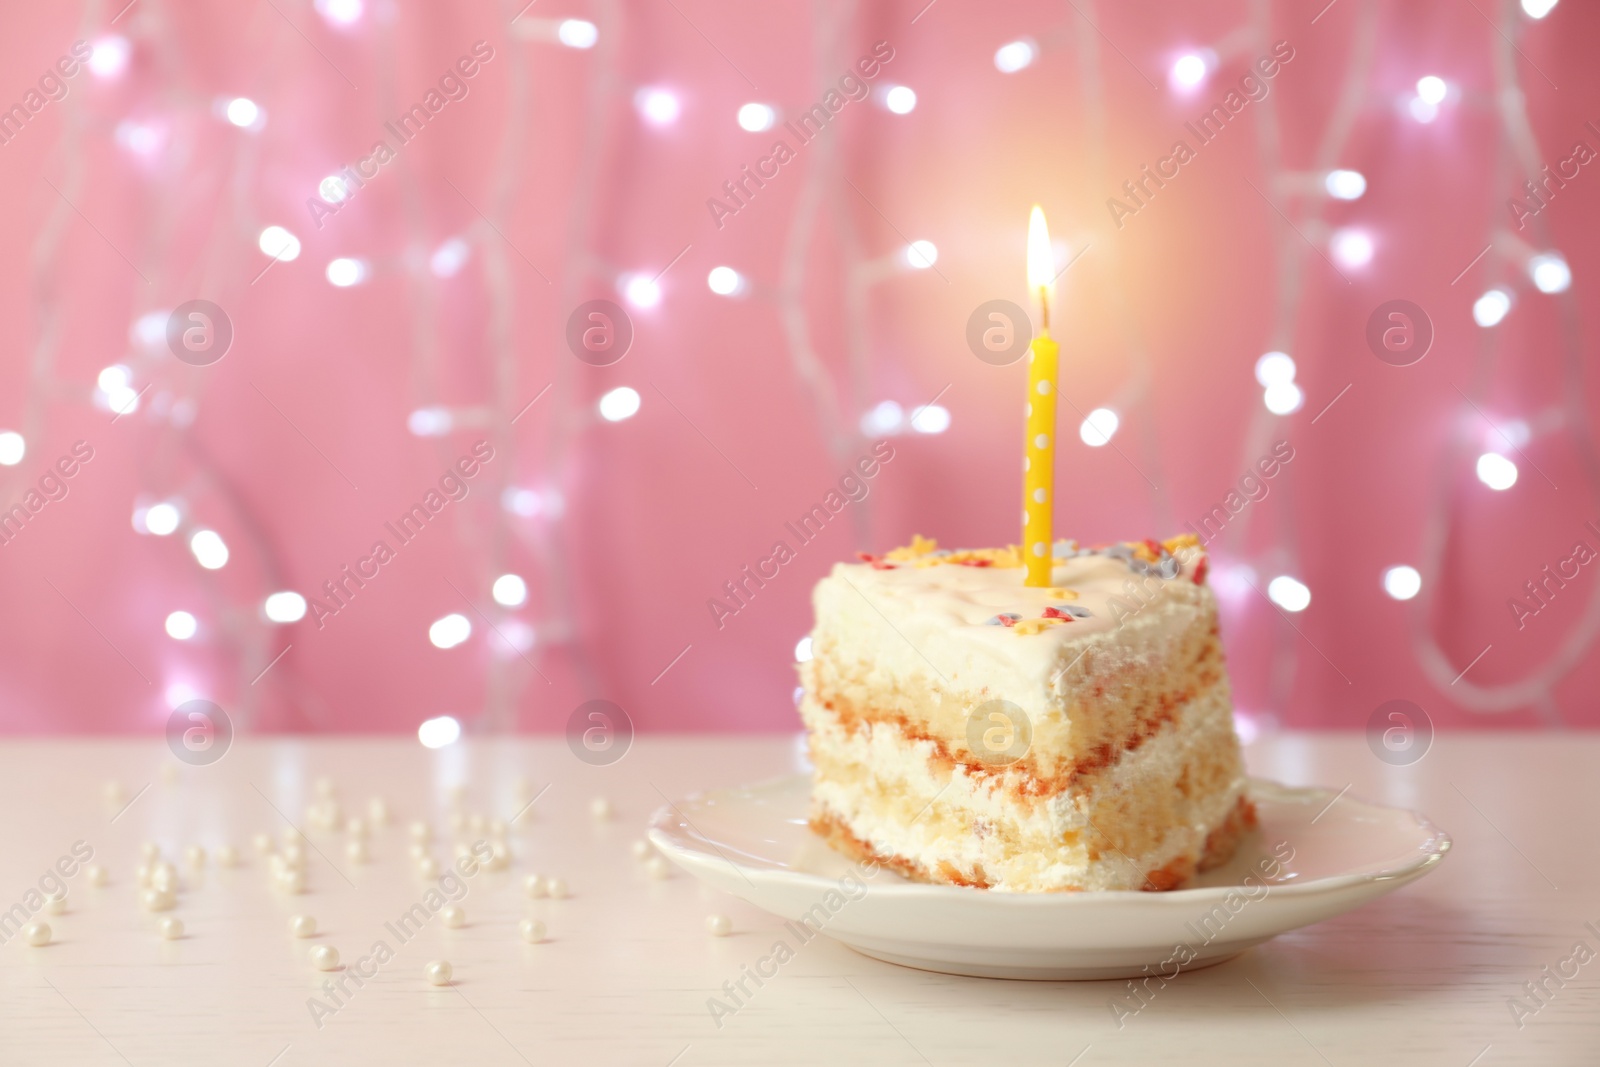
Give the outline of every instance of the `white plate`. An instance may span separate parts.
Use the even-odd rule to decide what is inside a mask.
[[[1418,813],[1370,804],[1326,790],[1291,788],[1260,779],[1249,783],[1260,821],[1260,829],[1245,839],[1231,863],[1199,876],[1176,891],[1016,894],[911,882],[885,869],[865,874],[808,829],[809,776],[798,775],[748,787],[707,792],[662,809],[654,818],[649,838],[660,851],[699,879],[791,922],[785,929],[799,942],[821,933],[877,959],[927,970],[984,977],[1054,980],[1135,977],[1213,965],[1284,932],[1327,919],[1401,887],[1435,867],[1451,846],[1450,838]]]

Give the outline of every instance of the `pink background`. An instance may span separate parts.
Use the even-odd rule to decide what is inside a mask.
[[[1589,364],[1600,181],[1587,166],[1518,234],[1505,202],[1516,185],[1593,134],[1600,10],[1569,0],[1536,22],[1510,2],[1275,4],[1211,3],[832,4],[564,3],[414,2],[369,1],[355,23],[339,27],[302,2],[170,2],[109,3],[24,5],[0,38],[0,100],[17,100],[76,38],[126,37],[131,61],[115,78],[81,73],[0,152],[0,426],[26,435],[26,457],[0,474],[7,507],[79,438],[94,457],[0,554],[0,728],[13,733],[158,731],[181,696],[213,698],[246,730],[412,731],[427,716],[453,714],[470,730],[559,730],[582,699],[616,700],[642,729],[792,730],[793,646],[810,625],[809,587],[836,560],[926,534],[958,547],[1018,538],[1024,367],[982,364],[963,339],[972,309],[992,298],[1021,302],[1028,205],[1043,204],[1065,264],[1055,316],[1063,352],[1057,531],[1089,541],[1169,535],[1211,507],[1279,439],[1296,457],[1214,548],[1237,704],[1254,725],[1360,726],[1383,700],[1413,699],[1441,726],[1599,725],[1591,647],[1600,580],[1589,566],[1519,631],[1506,602],[1600,520]],[[885,399],[911,410],[936,398],[952,419],[943,434],[902,433],[870,490],[719,631],[706,605],[872,446],[860,418]],[[746,133],[734,115],[747,100],[803,111],[879,39],[895,51],[874,84],[914,87],[915,111],[852,102],[736,215],[714,225],[705,203],[782,132]],[[481,438],[497,453],[454,504],[334,618],[270,626],[259,605],[276,588],[315,594]],[[478,39],[496,53],[455,101],[320,230],[305,206],[323,177],[355,160]],[[1120,230],[1105,204],[1280,39],[1295,53],[1254,102]],[[622,276],[662,272],[658,306],[630,309],[637,334],[626,359],[603,369],[580,364],[564,345],[566,316],[584,299],[619,296]],[[195,369],[130,333],[138,318],[200,296],[224,307],[237,334],[224,360]],[[1370,311],[1396,297],[1424,306],[1438,332],[1428,357],[1406,369],[1381,364],[1363,342]],[[1306,401],[1293,415],[1269,414],[1252,366],[1271,347],[1292,353]],[[1313,591],[1309,609],[1285,617],[1244,580],[1294,574]],[[140,409],[113,422],[95,378],[117,361],[131,368]],[[1545,296],[1528,283],[1526,256],[1547,248],[1566,255],[1571,291]],[[1176,56],[1209,44],[1222,65],[1187,96],[1167,84]],[[182,537],[137,534],[133,509],[169,497],[183,501]],[[1336,271],[1325,256],[1335,227],[1371,235],[1372,262]],[[184,542],[201,525],[221,532],[232,558],[217,572],[199,569]],[[648,125],[633,103],[641,86],[669,88],[683,106],[675,124]],[[1417,78],[1442,75],[1453,90],[1430,125],[1407,114]],[[1496,493],[1473,476],[1476,456],[1494,448],[1518,463],[1516,486]],[[1079,413],[1104,405],[1122,415],[1113,449],[1078,440]],[[1403,562],[1423,571],[1423,595],[1404,604],[1384,595],[1382,571]],[[640,413],[617,424],[596,417],[596,398],[622,384],[642,394]],[[1367,194],[1346,204],[1318,192],[1329,165],[1364,172]],[[429,644],[428,624],[453,611],[473,620],[472,638],[448,651]],[[1472,301],[1498,283],[1516,298],[1499,327],[1475,326]],[[265,109],[260,129],[237,129],[217,116],[216,100],[242,94]],[[301,255],[269,266],[256,235],[273,223],[298,235]],[[505,570],[527,577],[529,603],[512,611],[490,601],[490,582]],[[449,407],[458,427],[443,438],[409,433],[409,412]],[[553,44],[550,19],[597,22],[593,50]],[[1040,45],[1028,69],[1000,74],[994,50],[1024,35]],[[368,261],[365,284],[335,289],[323,269],[339,255]],[[725,263],[749,279],[741,299],[709,292],[706,272]],[[459,272],[441,278],[429,260],[455,238],[469,250]],[[201,624],[187,643],[166,636],[162,620],[181,608]],[[905,268],[906,241],[936,244],[935,270]],[[538,495],[533,516],[500,506],[518,488]],[[1525,95],[1497,107],[1507,78]]]

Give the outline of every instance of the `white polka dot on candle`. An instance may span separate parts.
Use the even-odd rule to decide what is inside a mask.
[[[1048,449],[1050,445],[1050,438],[1048,434],[1040,434],[1035,437],[1034,444],[1037,449],[1042,450]]]
[[[1044,557],[1048,551],[1048,545],[1043,542],[1036,542],[1032,547],[1032,552],[1035,557]]]
[[[1037,503],[1045,503],[1048,497],[1048,493],[1046,489],[1040,488],[1034,491],[1033,500]]]
[[[1048,380],[1042,380],[1037,383],[1036,388],[1037,392],[1041,395],[1049,395],[1052,389],[1051,384]]]

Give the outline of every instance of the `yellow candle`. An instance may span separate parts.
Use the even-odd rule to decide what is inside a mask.
[[[1054,277],[1052,252],[1042,210],[1035,204],[1030,215],[1028,243],[1028,287],[1038,295],[1041,305],[1041,330],[1031,343],[1027,400],[1024,519],[1022,546],[1027,586],[1044,587],[1052,585],[1055,417],[1059,346],[1049,337],[1049,290]]]

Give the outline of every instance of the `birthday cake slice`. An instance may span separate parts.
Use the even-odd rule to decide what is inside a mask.
[[[946,552],[922,538],[881,558],[839,564],[815,588],[811,659],[800,664],[803,717],[814,767],[811,826],[842,852],[879,862],[917,880],[1018,892],[1173,889],[1197,871],[1226,861],[1254,820],[1234,725],[1213,594],[1205,581],[1207,559],[1194,536],[1148,541],[1090,549],[1056,541],[1050,587],[1028,587],[1017,548]]]

